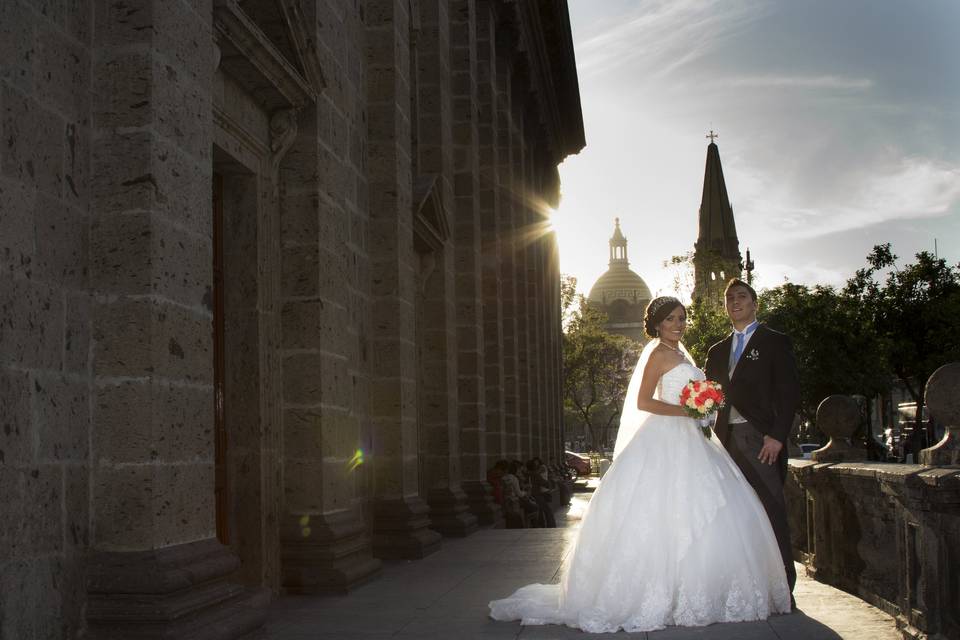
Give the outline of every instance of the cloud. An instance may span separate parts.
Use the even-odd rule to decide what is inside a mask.
[[[608,71],[630,62],[638,62],[650,77],[666,76],[676,69],[704,55],[722,40],[738,32],[742,27],[763,15],[762,4],[755,0],[705,0],[657,0],[616,19],[613,25],[577,42],[578,69],[581,75],[599,71]]]
[[[815,263],[798,263],[790,264],[779,262],[764,262],[758,265],[755,284],[760,288],[774,288],[787,282],[830,285],[836,287],[843,286],[853,273]]]
[[[840,195],[835,195],[829,209],[785,203],[782,198],[771,199],[754,194],[745,208],[765,211],[764,216],[773,221],[773,226],[795,239],[808,239],[870,226],[892,221],[935,218],[947,215],[960,205],[960,166],[920,157],[905,157],[886,166],[876,167],[841,181]]]
[[[812,76],[790,75],[761,75],[759,76],[747,76],[731,77],[720,80],[715,83],[722,86],[749,88],[787,88],[810,89],[846,90],[865,90],[873,87],[873,81],[868,78],[851,78],[833,75],[816,75]]]

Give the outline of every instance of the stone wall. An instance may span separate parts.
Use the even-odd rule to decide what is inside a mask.
[[[854,594],[895,616],[905,637],[960,638],[960,487],[960,470],[897,464],[863,463],[818,463],[810,461],[791,460],[786,490],[795,558],[806,565],[809,575]]]
[[[119,638],[237,636],[261,623],[271,593],[342,592],[377,575],[381,558],[418,558],[437,549],[444,535],[466,535],[501,518],[484,478],[499,457],[559,459],[561,440],[559,273],[555,237],[542,231],[546,206],[557,199],[556,165],[584,144],[566,3],[518,3],[499,0],[148,0],[53,3],[0,1],[0,404],[0,485],[6,490],[0,513],[0,637]]]
[[[957,455],[960,424],[960,363],[951,363],[937,369],[926,384],[927,410],[947,428],[943,441],[919,454],[923,465],[858,462],[867,456],[848,440],[857,428],[859,413],[854,399],[843,396],[830,396],[818,406],[817,425],[831,439],[827,445],[813,453],[811,461],[791,460],[785,489],[795,558],[806,565],[809,575],[859,596],[894,616],[904,638],[960,638],[960,468]]]

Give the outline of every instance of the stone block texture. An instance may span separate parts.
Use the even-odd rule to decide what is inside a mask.
[[[960,634],[960,610],[955,606],[960,596],[960,582],[957,578],[960,538],[960,469],[888,463],[850,462],[818,463],[814,461],[791,460],[785,486],[794,557],[805,564],[809,576],[855,595],[892,615],[903,638],[954,638]]]
[[[585,144],[566,2],[518,3],[502,0],[249,0],[148,0],[73,2],[0,1],[0,487],[0,638],[235,638],[259,626],[272,594],[342,593],[378,575],[382,558],[421,558],[439,549],[444,535],[462,536],[503,521],[485,477],[499,458],[559,460],[561,440],[559,271],[554,237],[537,231],[557,195],[556,165]]]

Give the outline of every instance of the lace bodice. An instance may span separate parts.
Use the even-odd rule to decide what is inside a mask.
[[[691,380],[705,380],[705,374],[699,368],[688,362],[682,362],[664,374],[660,379],[657,389],[657,399],[669,404],[680,405],[679,396],[684,386]]]

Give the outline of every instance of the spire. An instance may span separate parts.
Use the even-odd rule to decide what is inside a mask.
[[[610,259],[609,264],[611,267],[615,265],[621,265],[628,266],[627,253],[627,240],[621,230],[619,222],[619,216],[615,220],[615,230],[609,242],[610,248]]]
[[[708,146],[701,204],[699,212],[699,233],[694,249],[694,300],[701,300],[713,305],[722,306],[722,293],[726,281],[733,277],[741,277],[743,268],[732,208],[729,202],[718,149],[715,139],[718,135],[711,130],[707,137],[711,140]]]
[[[726,259],[740,261],[739,243],[736,231],[732,209],[729,201],[717,144],[712,139],[718,136],[712,130],[708,136],[711,140],[707,152],[702,198],[699,213],[699,234],[695,249],[702,251],[711,251]]]

